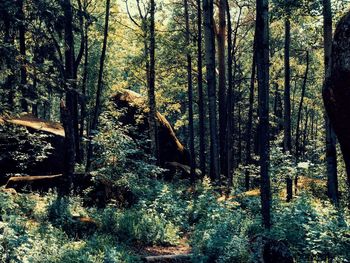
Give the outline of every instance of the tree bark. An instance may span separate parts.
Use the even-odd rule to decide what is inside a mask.
[[[326,140],[326,151],[327,173],[327,193],[330,199],[336,206],[339,202],[338,181],[337,171],[337,167],[336,136],[334,132],[327,113],[325,113]],[[325,86],[329,83],[326,80],[330,78],[331,68],[332,40],[332,19],[331,0],[323,0],[323,14],[324,24],[323,28],[324,40],[324,56],[325,78],[323,90],[327,90],[329,87]]]
[[[212,180],[220,180],[220,171],[219,150],[217,128],[217,119],[216,115],[217,111],[216,100],[216,87],[215,64],[215,42],[213,14],[213,0],[204,0],[203,3],[204,18],[205,38],[205,47],[206,67],[207,71],[206,75],[207,83],[208,94],[209,104],[209,115],[210,137],[210,156],[211,170],[210,172]]]
[[[225,9],[226,0],[219,0],[219,28],[217,36],[218,64],[218,68],[219,78],[218,83],[219,115],[219,136],[220,158],[220,162],[221,172],[225,171],[226,164],[225,161],[226,157],[225,148],[226,122],[227,115],[226,100],[226,80],[225,57],[225,44],[226,22],[225,15],[226,7]]]
[[[74,109],[74,100],[75,92],[73,83],[75,80],[73,79],[74,75],[74,46],[73,27],[72,23],[73,19],[71,0],[63,0],[62,6],[64,11],[65,23],[64,29],[65,33],[65,78],[66,100],[66,105],[61,100],[61,116],[65,132],[65,161],[64,178],[67,188],[62,189],[62,194],[68,194],[71,189],[72,185],[72,178],[74,173],[75,159],[75,146],[74,125],[73,121]]]
[[[306,56],[306,68],[303,79],[302,90],[301,97],[298,110],[297,117],[296,131],[295,138],[296,161],[298,162],[300,157],[300,131],[301,117],[303,106],[304,96],[305,98],[306,87],[309,69],[309,63],[310,65],[309,58],[309,51],[307,51]]]
[[[234,99],[233,92],[234,85],[233,84],[233,71],[232,66],[233,62],[232,55],[232,27],[230,11],[228,0],[226,0],[227,27],[227,66],[228,81],[227,102],[227,115],[226,134],[225,136],[226,140],[226,144],[225,144],[227,156],[226,159],[226,179],[228,180],[227,189],[228,195],[233,185],[233,138],[234,134],[232,134],[233,122]]]
[[[156,118],[157,106],[156,108],[155,87],[155,17],[154,19],[155,11],[155,0],[150,0],[150,35],[149,58],[149,84],[148,91],[149,109],[150,107],[149,114],[150,132],[151,142],[151,146],[153,155],[158,162],[159,158],[158,153],[159,153],[158,136]]]
[[[189,131],[190,153],[190,169],[191,167],[190,174],[192,183],[194,183],[196,178],[195,170],[196,166],[195,156],[194,139],[194,132],[193,109],[193,96],[192,73],[192,58],[190,52],[190,33],[189,20],[188,5],[188,1],[184,0],[186,30],[185,34],[186,44],[187,69],[187,73],[188,95],[188,109],[189,127]]]
[[[21,59],[20,78],[21,90],[22,94],[21,103],[22,111],[27,112],[29,111],[29,106],[27,100],[28,100],[30,95],[28,90],[27,81],[26,57],[26,47],[25,30],[26,32],[25,23],[25,15],[23,10],[24,0],[19,0],[18,3],[18,7],[17,18],[19,21],[18,29],[19,35],[19,44]]]
[[[251,70],[250,84],[249,93],[249,101],[248,120],[247,124],[246,145],[246,163],[249,164],[252,162],[252,158],[251,151],[252,147],[251,145],[252,137],[253,119],[254,103],[255,91],[255,87],[256,63],[256,38],[257,34],[256,29],[257,27],[255,26],[254,38],[253,47],[253,54]],[[246,189],[249,190],[249,178],[246,178]]]
[[[268,0],[256,0],[257,10],[256,18],[257,36],[257,58],[259,98],[259,135],[260,171],[261,205],[262,205],[261,209],[264,227],[268,229],[271,227],[271,218],[270,214],[271,198],[269,171],[269,29]]]
[[[197,55],[198,73],[197,77],[198,85],[198,100],[199,122],[199,151],[200,167],[203,177],[206,173],[206,168],[205,147],[206,149],[205,140],[205,114],[203,84],[202,61],[202,19],[201,0],[197,0],[197,17],[198,15],[197,22],[198,33],[197,46]]]
[[[84,65],[83,69],[82,88],[81,111],[80,116],[80,126],[79,137],[82,138],[84,134],[85,121],[86,115],[86,107],[87,89],[86,91],[88,76],[89,56],[89,51],[88,30],[88,24],[89,23],[85,22],[84,39],[84,46],[85,44],[84,53]]]
[[[290,89],[290,29],[289,12],[287,11],[285,22],[285,36],[284,59],[284,63],[285,77],[284,84],[285,82],[284,95],[284,131],[283,150],[287,153],[291,153],[292,146],[291,139],[291,112]],[[292,187],[292,177],[291,179],[288,174],[286,179],[287,195],[287,203],[292,199],[293,192]]]

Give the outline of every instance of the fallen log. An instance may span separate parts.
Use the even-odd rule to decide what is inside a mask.
[[[14,189],[21,192],[26,191],[41,191],[39,192],[47,191],[50,189],[55,188],[59,186],[62,178],[62,174],[57,174],[59,175],[54,175],[32,176],[22,176],[10,177],[7,182],[5,186],[5,189]]]

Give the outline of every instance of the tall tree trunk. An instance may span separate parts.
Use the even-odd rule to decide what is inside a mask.
[[[252,131],[253,127],[253,119],[254,103],[255,91],[255,87],[256,63],[256,48],[257,42],[256,44],[257,33],[256,31],[257,27],[255,26],[254,38],[253,47],[253,53],[251,71],[250,81],[249,96],[249,104],[248,115],[247,128],[246,130],[247,132],[245,137],[246,141],[246,164],[250,164],[252,161],[252,154],[251,152],[252,148],[251,144],[253,135]],[[247,191],[250,187],[250,183],[249,172],[246,172],[245,181],[245,185]]]
[[[187,0],[184,0],[185,17],[186,23],[186,32],[185,32],[187,60],[187,67],[188,101],[188,108],[189,128],[189,132],[190,152],[191,156],[190,159],[190,163],[191,171],[190,169],[192,183],[194,183],[196,178],[195,177],[195,169],[196,165],[195,158],[194,137],[193,104],[193,97],[192,74],[192,60],[190,52],[190,32],[189,21],[188,4]]]
[[[219,136],[220,158],[220,162],[221,172],[224,172],[226,167],[225,158],[226,154],[225,153],[225,149],[226,121],[227,116],[226,99],[226,81],[225,58],[225,43],[226,27],[225,10],[226,0],[219,0],[219,28],[217,36],[218,54],[218,63],[219,81],[218,79],[219,88],[218,92],[219,96]]]
[[[274,131],[273,136],[276,137],[284,127],[283,113],[283,109],[282,104],[278,83],[274,83],[275,88],[274,105],[274,115],[275,119],[276,127]]]
[[[327,192],[330,199],[336,206],[339,202],[338,184],[337,167],[337,163],[336,140],[336,136],[329,119],[327,113],[325,113],[326,142],[326,151],[327,173]],[[327,84],[327,80],[330,76],[331,69],[330,68],[331,64],[332,44],[332,19],[331,0],[323,0],[323,14],[324,24],[323,28],[324,40],[324,63],[325,73],[324,90],[328,89]]]
[[[241,111],[242,95],[241,86],[239,86],[238,90],[237,111],[237,122],[238,126],[237,133],[238,137],[237,148],[237,168],[242,162],[242,127],[241,129],[242,123],[242,109]]]
[[[298,111],[297,116],[296,130],[295,137],[295,153],[296,163],[298,163],[300,156],[301,147],[300,146],[300,136],[301,116],[303,107],[303,103],[305,95],[307,82],[309,69],[310,60],[309,57],[309,51],[307,51],[306,54],[306,69],[304,74],[302,88],[301,99],[300,99]],[[294,180],[295,189],[295,193],[297,193],[298,176],[296,176]]]
[[[227,25],[227,66],[228,81],[227,104],[227,114],[226,137],[225,135],[226,141],[225,145],[227,154],[226,163],[226,178],[228,181],[228,187],[227,192],[229,193],[233,185],[233,136],[232,131],[234,118],[233,120],[234,101],[233,90],[234,87],[233,82],[233,71],[232,66],[233,62],[232,55],[232,27],[230,11],[228,0],[226,0]]]
[[[72,183],[72,178],[74,173],[75,159],[75,148],[74,125],[73,121],[74,109],[74,100],[75,92],[73,83],[75,80],[73,79],[74,75],[74,46],[73,27],[72,23],[73,19],[71,0],[63,0],[62,6],[64,11],[65,21],[65,35],[65,71],[66,105],[61,102],[61,115],[65,132],[65,167],[64,172],[65,174],[64,179],[67,186],[62,189],[62,194],[68,194],[71,189]]]
[[[307,141],[308,137],[308,128],[309,116],[309,112],[307,106],[305,109],[305,119],[303,133],[303,139],[302,152],[302,156],[305,157]]]
[[[257,8],[256,20],[257,34],[257,58],[259,98],[259,118],[260,126],[259,130],[260,156],[260,167],[261,199],[263,224],[268,230],[271,226],[271,218],[270,214],[271,198],[269,171],[269,29],[268,0],[256,0]]]
[[[215,37],[214,32],[213,9],[213,0],[204,0],[203,3],[204,18],[205,38],[205,45],[206,67],[207,71],[206,75],[207,83],[208,94],[209,104],[209,115],[210,137],[210,149],[211,169],[210,173],[213,180],[220,180],[220,171],[219,150],[217,128],[217,119],[216,115],[217,111],[216,100],[216,88],[215,65]]]
[[[98,119],[100,114],[101,106],[101,99],[103,88],[103,77],[104,65],[106,53],[107,46],[108,32],[109,21],[110,5],[110,0],[106,0],[106,6],[105,21],[104,34],[103,45],[100,60],[100,65],[98,79],[96,97],[95,107],[94,112],[91,128],[91,130],[96,131],[98,126]],[[89,142],[87,159],[86,172],[90,171],[91,166],[92,150],[93,146],[91,142],[92,141]]]
[[[197,46],[197,55],[198,73],[197,77],[198,87],[198,100],[199,122],[199,151],[200,167],[203,177],[206,173],[206,169],[205,146],[205,111],[204,104],[205,106],[204,99],[203,85],[202,62],[202,19],[201,0],[197,0],[197,17],[198,15],[197,22],[198,33]]]
[[[18,32],[19,30],[19,45],[21,58],[20,79],[21,89],[22,93],[21,104],[22,109],[25,113],[29,111],[29,106],[27,100],[29,100],[30,95],[28,90],[27,81],[26,57],[26,53],[25,24],[25,15],[23,10],[24,0],[19,0],[18,3],[18,7],[17,18],[19,21]]]
[[[291,154],[292,145],[291,140],[291,112],[290,89],[290,26],[289,13],[287,10],[287,16],[285,19],[285,35],[284,58],[284,64],[285,76],[284,101],[284,135],[283,146],[284,152]],[[286,179],[287,193],[287,201],[289,202],[292,198],[293,193],[292,186],[292,177],[291,179],[288,174]]]
[[[151,146],[153,155],[156,159],[158,164],[159,156],[158,133],[157,128],[156,115],[157,111],[155,93],[155,17],[154,19],[155,13],[155,0],[150,0],[150,35],[149,58],[149,82],[148,93],[149,109],[150,107],[149,114],[149,118],[151,142]]]
[[[299,161],[300,153],[300,130],[301,116],[303,107],[303,103],[305,95],[307,82],[308,75],[309,69],[309,63],[310,65],[309,58],[309,51],[307,51],[306,56],[306,69],[304,74],[302,88],[301,99],[300,99],[298,111],[297,116],[296,132],[295,137],[295,146],[296,154],[295,154],[297,163]]]
[[[85,121],[86,115],[86,107],[87,89],[86,91],[88,76],[88,72],[89,61],[88,59],[89,55],[89,51],[88,30],[88,22],[85,22],[84,39],[84,46],[85,44],[84,53],[84,65],[83,69],[82,88],[81,111],[80,116],[80,126],[79,137],[82,138],[84,134]]]
[[[13,111],[15,106],[14,99],[15,101],[15,91],[14,87],[15,77],[12,73],[9,76],[8,75],[4,84],[4,89],[8,89],[7,96],[7,100],[6,100],[9,111]],[[4,25],[4,43],[10,46],[14,45],[14,40],[12,36],[11,35],[11,20],[9,14],[5,11],[7,10],[0,10],[1,13],[0,13],[3,17]],[[10,56],[6,56],[6,65],[9,70],[14,71],[13,64],[11,59]]]

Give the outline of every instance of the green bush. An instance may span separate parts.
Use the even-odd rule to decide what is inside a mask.
[[[350,258],[350,218],[348,214],[338,211],[329,203],[312,202],[310,196],[303,195],[290,204],[276,204],[274,216],[274,226],[272,230],[272,235],[277,239],[287,241],[295,257],[302,262],[313,260],[318,261],[326,261],[333,258],[337,262],[348,262]]]
[[[103,212],[100,219],[101,221],[101,231],[105,233],[110,233],[121,242],[130,243],[136,243],[146,245],[162,244],[167,245],[176,244],[179,239],[179,228],[170,222],[167,221],[153,209],[132,208],[124,211],[121,211],[115,208],[106,208]]]

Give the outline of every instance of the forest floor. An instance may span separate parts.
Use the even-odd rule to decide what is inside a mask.
[[[187,255],[191,254],[192,250],[189,244],[189,240],[188,237],[185,237],[180,240],[178,245],[174,246],[162,246],[156,245],[158,246],[154,246],[138,247],[140,248],[135,247],[135,252],[139,255],[143,257],[148,256],[152,256],[173,255]]]

